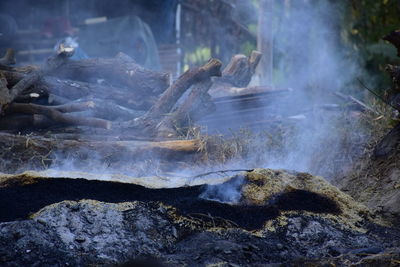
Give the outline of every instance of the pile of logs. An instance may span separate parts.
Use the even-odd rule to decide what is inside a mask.
[[[113,58],[95,58],[79,60],[70,59],[74,52],[73,48],[61,44],[56,52],[41,66],[32,66],[12,67],[15,62],[11,48],[0,61],[0,130],[17,131],[45,129],[68,126],[81,126],[107,129],[109,133],[116,132],[140,138],[153,139],[175,138],[181,134],[182,129],[187,129],[197,120],[216,109],[209,92],[210,88],[214,93],[230,87],[247,86],[261,57],[260,53],[255,51],[248,57],[241,55],[234,56],[225,69],[221,71],[222,63],[216,59],[211,59],[204,65],[187,71],[171,83],[169,74],[146,69],[139,65],[127,55],[121,53]]]

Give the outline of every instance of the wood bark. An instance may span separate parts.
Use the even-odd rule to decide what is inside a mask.
[[[230,62],[225,68],[222,73],[222,77],[220,78],[220,82],[228,83],[236,87],[244,87],[249,84],[257,66],[261,59],[261,53],[257,51],[253,51],[249,57],[242,55],[236,55],[232,58]]]
[[[12,113],[33,114],[37,114],[44,115],[55,122],[67,125],[87,126],[107,129],[111,129],[111,122],[102,119],[81,117],[63,113],[60,111],[77,110],[81,110],[85,105],[74,105],[74,104],[55,107],[31,104],[15,103],[11,103],[7,109],[7,112]]]
[[[214,59],[212,59],[201,67],[189,70],[180,76],[161,96],[155,104],[145,115],[133,120],[125,122],[119,124],[120,127],[126,130],[134,131],[140,135],[156,137],[161,137],[162,134],[157,131],[166,132],[174,132],[174,129],[166,130],[165,128],[161,129],[157,129],[157,127],[165,115],[173,112],[173,108],[184,93],[195,84],[209,79],[213,76],[221,76],[221,61]]]
[[[2,111],[3,107],[9,103],[10,103],[10,97],[9,90],[7,86],[7,84],[8,84],[5,76],[0,73],[0,114]]]
[[[35,85],[32,91],[37,92],[43,91],[65,98],[72,100],[94,97],[98,99],[107,100],[112,99],[115,103],[131,109],[140,110],[145,110],[150,108],[155,102],[157,98],[154,96],[149,96],[145,97],[129,90],[122,88],[91,83],[68,80],[62,80],[52,77],[45,77]]]
[[[112,100],[104,100],[93,98],[89,102],[93,103],[93,107],[89,110],[83,111],[76,115],[87,117],[94,117],[112,121],[125,121],[134,119],[144,115],[145,111],[135,110],[124,107],[114,103]]]
[[[22,94],[22,92],[30,87],[39,81],[43,74],[41,71],[36,71],[38,72],[34,72],[28,75],[23,78],[10,89],[10,93],[9,94],[10,98],[9,99],[9,103],[13,102],[15,98],[21,94]]]
[[[222,73],[222,78],[216,79],[210,91],[211,96],[220,96],[227,95],[231,94],[231,88],[236,87],[246,87],[250,82],[261,59],[262,55],[259,51],[253,51],[249,58],[244,55],[237,55],[233,56],[230,62],[224,69]]]
[[[3,65],[14,65],[16,63],[15,54],[14,50],[9,48],[8,50],[7,48],[6,55],[5,53],[4,57],[0,58],[0,64]]]
[[[162,136],[171,137],[175,136],[181,129],[188,126],[199,118],[203,116],[207,113],[215,109],[210,97],[207,93],[210,88],[212,84],[211,79],[207,79],[194,85],[190,93],[183,103],[172,113],[164,117],[164,118],[157,127],[158,137]]]
[[[201,67],[189,70],[182,75],[163,93],[159,99],[146,115],[151,118],[156,118],[171,111],[173,107],[182,95],[194,84],[202,81],[207,80],[211,77],[216,76],[221,76],[221,69],[222,63],[216,59],[212,59]]]
[[[92,82],[98,79],[105,79],[115,85],[129,88],[132,91],[146,96],[151,95],[156,95],[161,93],[169,86],[170,74],[152,71],[144,68],[137,64],[128,56],[120,52],[115,58],[97,58],[78,60],[70,60],[54,71],[52,74],[59,77],[81,81]]]
[[[49,105],[59,105],[66,104],[71,101],[68,99],[64,97],[53,94],[51,94],[51,93],[47,95]]]
[[[0,105],[0,111],[5,110],[3,109],[8,107],[6,106],[11,103],[20,95],[27,89],[40,80],[43,75],[48,73],[62,65],[66,60],[66,59],[72,55],[71,52],[64,49],[61,49],[55,54],[49,57],[46,61],[43,67],[37,70],[33,71],[19,80],[16,84],[12,86],[8,93],[2,90],[3,95],[1,96],[2,102]]]
[[[46,147],[55,151],[60,152],[70,151],[75,152],[80,149],[90,151],[96,150],[100,155],[121,154],[125,152],[142,155],[142,153],[155,151],[159,152],[180,153],[186,154],[198,152],[201,148],[201,141],[197,139],[189,140],[179,140],[157,141],[112,141],[108,140],[96,141],[84,141],[78,140],[56,139],[37,136],[30,136],[29,138],[21,135],[15,135],[7,133],[0,133],[1,140],[10,140],[10,143],[21,143],[28,147]]]
[[[136,91],[127,88],[127,84],[135,79],[146,77],[151,80],[146,86],[157,83],[163,75],[142,68],[122,54],[113,59],[95,59],[80,61],[69,60],[67,56],[58,54],[48,60],[44,66],[29,73],[25,73],[13,71],[0,71],[4,82],[3,88],[5,92],[9,91],[11,100],[6,100],[7,116],[23,116],[23,121],[30,121],[29,125],[47,125],[52,122],[61,125],[80,125],[108,129],[112,128],[118,132],[140,137],[157,138],[173,137],[181,134],[180,130],[188,131],[195,121],[215,110],[215,105],[211,97],[208,93],[210,89],[225,83],[231,86],[247,86],[261,58],[261,53],[253,51],[250,57],[239,55],[234,57],[225,69],[221,73],[221,61],[212,59],[201,67],[190,69],[182,75],[162,93],[160,97],[142,95],[145,91],[141,89]],[[88,82],[93,80],[90,74],[96,78],[120,79],[119,87]],[[70,77],[79,78],[87,81],[64,80],[59,77]],[[46,106],[35,104],[46,102]],[[151,91],[153,95],[159,88]],[[119,65],[112,64],[119,61]],[[126,77],[113,77],[122,75]],[[189,90],[188,94],[182,97]]]
[[[10,114],[0,118],[0,130],[5,131],[3,130],[14,132],[16,131],[23,132],[29,131],[30,132],[35,129],[46,128],[54,126],[55,122],[43,115],[35,114]]]
[[[61,145],[57,145],[58,149],[73,148],[73,147],[80,148],[89,147],[98,151],[108,151],[123,150],[137,153],[152,150],[176,152],[182,152],[187,153],[196,152],[200,149],[200,145],[201,145],[199,140],[180,140],[158,141],[108,141],[104,142],[96,141],[85,142],[70,140],[64,140]]]
[[[142,116],[143,112],[138,111],[125,107],[129,104],[132,104],[128,94],[121,90],[116,90],[112,87],[97,85],[84,82],[79,82],[68,80],[62,80],[52,77],[42,76],[43,73],[53,73],[52,67],[47,67],[46,72],[39,70],[27,75],[13,72],[5,71],[1,72],[7,77],[9,82],[14,83],[10,91],[15,93],[12,96],[14,101],[18,95],[20,101],[29,102],[29,98],[37,98],[45,96],[51,97],[49,102],[57,102],[66,105],[62,106],[43,106],[32,104],[25,104],[15,103],[8,106],[8,114],[17,113],[44,115],[55,122],[70,125],[84,125],[109,129],[112,125],[109,121],[91,118],[83,119],[86,117],[94,116],[105,118],[112,120],[128,120],[128,123],[117,123],[114,125],[124,127],[128,124],[135,132],[144,133],[148,133],[156,130],[156,125],[158,125],[166,113],[170,113],[178,100],[192,85],[207,81],[207,91],[211,84],[210,77],[221,75],[221,62],[213,58],[203,66],[198,68],[189,70],[184,74],[166,90],[146,114]],[[201,106],[195,100],[196,95],[201,103],[205,99],[210,102],[210,98],[204,97],[199,93],[195,94],[198,90],[193,89],[186,103],[176,110],[174,117],[180,121],[179,125],[184,125],[185,117],[184,113],[188,112],[189,116],[195,118],[195,112],[189,112],[190,108],[193,110]],[[92,108],[88,111],[86,105],[83,111],[67,109],[60,109],[66,106],[70,108],[82,105],[78,103],[69,103],[68,99],[92,99]],[[65,66],[65,61],[58,61],[56,60],[47,65],[57,68]],[[121,106],[113,102],[119,100],[125,104],[125,106]],[[80,111],[80,113],[70,114],[64,114],[64,112],[76,112]],[[92,97],[93,95],[100,96],[100,99]],[[154,136],[158,136],[155,131]]]
[[[93,96],[98,99],[104,99],[102,100],[112,99],[115,103],[131,109],[140,110],[145,110],[150,108],[155,102],[157,98],[153,96],[144,97],[129,90],[108,85],[109,86],[92,83],[61,79],[49,76],[45,76],[40,79],[27,90],[26,93],[37,93],[37,94],[49,96],[49,102],[56,101],[58,100],[64,103],[68,101],[87,98]],[[16,72],[6,71],[0,71],[6,78],[9,85],[14,85],[26,76],[25,74]]]

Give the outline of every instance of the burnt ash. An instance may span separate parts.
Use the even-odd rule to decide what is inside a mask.
[[[340,214],[341,212],[340,208],[336,202],[323,195],[308,191],[304,190],[294,190],[289,192],[281,194],[275,197],[273,203],[279,207],[279,209],[288,211],[293,210],[301,211],[302,210],[317,213],[321,213]]]
[[[295,190],[277,195],[271,204],[261,206],[238,204],[234,205],[203,199],[199,197],[204,190],[205,186],[200,186],[166,189],[150,189],[138,185],[104,181],[95,181],[80,179],[54,178],[56,179],[38,179],[32,184],[22,184],[14,182],[0,188],[0,222],[23,220],[46,206],[66,200],[77,201],[83,199],[90,199],[104,202],[115,203],[135,201],[154,202],[160,202],[175,207],[181,215],[195,217],[202,214],[220,218],[234,222],[238,227],[248,230],[253,230],[262,228],[265,222],[279,216],[281,210],[301,210],[319,213],[339,213],[340,211],[336,203],[325,196],[302,190]]]
[[[262,266],[273,263],[289,266],[317,265],[322,262],[328,266],[342,266],[367,260],[369,254],[377,267],[399,257],[398,243],[399,231],[372,224],[366,226],[367,232],[356,231],[317,213],[338,212],[334,202],[319,195],[303,190],[294,190],[277,195],[265,205],[258,206],[241,204],[233,205],[199,198],[206,188],[201,186],[171,189],[150,189],[135,185],[112,182],[62,178],[29,180],[29,179],[16,179],[1,183],[0,194],[0,266],[115,266],[126,263],[121,266],[136,266],[153,264],[153,266]],[[301,207],[315,213],[295,212],[276,218],[283,210],[296,210]],[[262,228],[255,232],[244,229]],[[39,210],[35,215],[28,219],[28,215]],[[268,227],[262,225],[269,219]],[[232,221],[232,226],[226,223]]]

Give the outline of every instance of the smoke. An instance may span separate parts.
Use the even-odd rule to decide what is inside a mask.
[[[267,130],[271,140],[262,135],[249,141],[249,150],[244,158],[233,160],[224,165],[207,167],[207,171],[226,168],[250,169],[260,167],[290,169],[328,176],[336,171],[331,163],[335,160],[335,155],[342,153],[341,137],[342,121],[337,118],[338,114],[321,108],[324,104],[334,104],[338,101],[332,93],[346,90],[351,87],[355,77],[359,75],[360,69],[357,63],[357,55],[352,55],[342,42],[341,35],[342,8],[340,4],[325,0],[304,0],[276,1],[270,23],[273,29],[274,41],[273,61],[274,87],[279,88],[292,88],[289,98],[283,97],[264,104],[272,110],[278,110],[283,114],[280,118],[283,124],[290,125],[290,133],[281,134],[271,126]],[[56,171],[68,170],[106,174],[107,179],[112,179],[112,174],[118,173],[131,176],[163,175],[164,170],[159,155],[155,152],[150,158],[140,157],[133,159],[120,155],[117,160],[109,160],[94,151],[76,151],[75,155],[66,156],[60,153],[55,155],[56,159],[52,167]],[[210,187],[202,194],[203,198],[232,203],[240,200],[240,190],[245,178],[238,177],[225,184]],[[176,163],[174,168],[169,171],[182,175],[193,175],[200,172],[205,172],[204,166],[192,166]],[[84,8],[70,7],[78,13],[70,16],[84,17],[103,16],[100,4],[94,12],[89,11],[91,7]],[[81,37],[81,45],[90,56],[94,48],[90,42],[85,42]],[[98,34],[91,37],[96,41],[110,37],[106,31],[102,35],[95,31],[90,31]],[[269,118],[272,114],[260,112],[254,115],[254,120]],[[267,150],[265,144],[269,139],[275,145],[279,143],[279,148]],[[253,1],[241,0],[241,7]],[[240,126],[248,118],[233,123]],[[163,29],[153,34],[158,38]],[[112,35],[114,39],[122,38],[123,33],[118,36]],[[254,12],[254,7],[242,11]],[[136,9],[135,13],[140,15],[142,10]],[[233,55],[241,51],[228,51]],[[108,29],[114,33],[114,26]],[[249,19],[255,14],[248,14]],[[105,49],[99,49],[103,54]],[[228,45],[220,47],[232,47]]]
[[[247,146],[247,151],[243,158],[230,161],[225,166],[248,169],[260,167],[301,171],[324,176],[329,180],[343,171],[344,165],[349,164],[351,158],[361,154],[360,144],[367,142],[363,129],[355,121],[350,122],[345,118],[344,111],[336,108],[341,108],[341,100],[334,95],[335,92],[352,93],[356,77],[362,76],[358,55],[346,45],[342,39],[341,25],[345,7],[339,3],[331,1],[319,1],[298,0],[294,1],[276,1],[273,11],[274,17],[269,20],[273,28],[274,88],[292,88],[290,96],[264,101],[264,112],[253,115],[255,121],[267,120],[275,110],[280,113],[280,126],[270,125],[263,128],[266,133],[245,135],[237,134],[237,146]],[[217,186],[209,186],[202,197],[225,202],[237,202],[240,198],[241,180]],[[246,124],[248,117],[238,119],[232,126]],[[357,143],[352,140],[352,132],[357,136]],[[232,105],[232,111],[237,110]]]
[[[236,203],[240,201],[241,197],[241,189],[243,184],[245,180],[243,174],[235,177],[224,183],[215,185],[208,185],[205,191],[199,197],[210,200],[217,201],[225,203]]]
[[[358,56],[343,42],[341,29],[345,8],[342,4],[332,1],[322,1],[300,0],[298,1],[274,1],[273,17],[267,19],[273,29],[274,88],[292,88],[289,96],[265,101],[265,113],[259,113],[253,116],[255,121],[267,120],[273,111],[278,111],[280,116],[281,124],[290,129],[283,134],[269,126],[264,129],[271,135],[282,135],[279,145],[279,149],[271,150],[265,145],[265,136],[254,136],[254,140],[249,140],[250,145],[247,157],[243,160],[236,163],[242,168],[266,167],[288,169],[307,172],[330,177],[336,173],[339,167],[334,165],[335,157],[346,152],[343,146],[343,131],[345,127],[349,127],[347,121],[343,119],[343,113],[335,107],[340,107],[341,101],[333,94],[340,91],[348,94],[354,86],[355,78],[360,76],[362,72],[358,64]],[[249,117],[244,117],[233,124],[238,125],[248,122]],[[353,130],[363,136],[363,130],[359,128]]]
[[[293,99],[287,107],[292,114],[302,115],[306,118],[295,125],[296,134],[286,141],[284,150],[288,152],[285,159],[277,162],[272,159],[266,162],[267,166],[289,169],[300,171],[317,172],[316,174],[325,174],[329,173],[327,162],[321,164],[326,166],[315,166],[322,161],[318,157],[331,158],[329,156],[344,152],[340,144],[341,130],[345,126],[343,121],[337,119],[338,111],[328,111],[319,107],[325,104],[337,103],[338,99],[332,93],[340,91],[349,91],[356,77],[361,73],[356,56],[350,53],[341,39],[341,27],[343,10],[341,5],[332,1],[305,1],[289,1],[292,6],[276,5],[276,9],[284,9],[279,12],[281,16],[274,40],[275,73],[281,73],[281,78],[276,81],[277,86],[289,87],[294,89]]]

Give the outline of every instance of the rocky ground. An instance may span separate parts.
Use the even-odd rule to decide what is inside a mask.
[[[0,260],[3,266],[230,266],[278,266],[282,264],[286,266],[347,266],[352,264],[356,266],[395,266],[400,264],[400,231],[395,227],[321,178],[302,173],[295,173],[265,169],[259,169],[238,174],[217,185],[201,185],[164,189],[146,188],[128,181],[124,183],[83,179],[55,178],[45,178],[38,175],[4,175],[0,179]],[[223,203],[215,200],[223,198],[227,192],[233,195],[239,191],[238,203]]]

